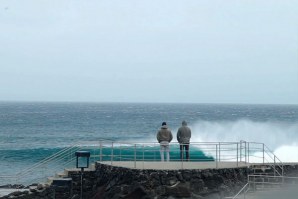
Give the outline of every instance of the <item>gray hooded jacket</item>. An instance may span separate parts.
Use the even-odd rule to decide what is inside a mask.
[[[164,127],[163,125],[159,131],[158,131],[157,135],[157,139],[159,143],[163,141],[171,142],[171,141],[173,137],[171,132],[170,129],[169,130],[165,124]]]
[[[191,134],[191,130],[190,129],[187,125],[186,121],[184,121],[183,120],[182,125],[178,130],[177,135],[177,141],[180,143],[190,143]]]

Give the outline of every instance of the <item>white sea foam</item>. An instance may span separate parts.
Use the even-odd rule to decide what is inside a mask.
[[[274,152],[278,158],[279,157],[283,162],[298,162],[298,144],[296,143],[294,143],[290,145],[285,145],[281,146],[274,150]]]
[[[296,123],[266,122],[257,122],[249,120],[240,120],[236,121],[199,121],[191,125],[192,131],[192,142],[229,142],[233,141],[238,142],[241,140],[244,140],[250,142],[259,142],[264,143],[278,156],[281,161],[288,162],[298,162],[298,124]]]

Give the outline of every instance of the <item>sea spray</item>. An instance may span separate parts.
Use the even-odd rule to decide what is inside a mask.
[[[264,122],[256,122],[254,121],[241,119],[236,121],[198,121],[192,125],[192,141],[208,141],[213,142],[234,141],[238,142],[242,140],[253,142],[261,142],[265,144],[272,149],[275,149],[281,146],[286,145],[290,146],[298,141],[298,123],[272,122],[268,121]]]

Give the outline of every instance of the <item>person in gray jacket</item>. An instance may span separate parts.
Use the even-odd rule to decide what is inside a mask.
[[[180,146],[180,159],[183,160],[184,158],[184,150],[186,154],[186,160],[189,161],[189,147],[191,135],[191,129],[187,126],[187,122],[186,121],[182,121],[182,126],[178,129],[177,134],[177,141],[179,142]]]
[[[167,161],[170,161],[169,148],[169,144],[172,140],[173,137],[171,131],[167,126],[166,122],[163,122],[161,127],[157,134],[157,139],[160,144],[160,149],[161,161],[164,161],[164,152],[166,152]]]

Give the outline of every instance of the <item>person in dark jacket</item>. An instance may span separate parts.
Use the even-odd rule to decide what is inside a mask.
[[[171,131],[167,126],[166,122],[163,122],[161,127],[157,134],[157,139],[160,144],[160,149],[161,161],[164,161],[164,152],[166,152],[167,161],[170,161],[169,148],[169,144],[172,140],[173,137]]]
[[[191,135],[191,129],[187,126],[187,122],[186,121],[182,121],[182,126],[178,129],[177,134],[177,141],[179,142],[180,146],[180,159],[183,160],[184,158],[184,150],[186,154],[186,160],[189,161],[189,147]]]

